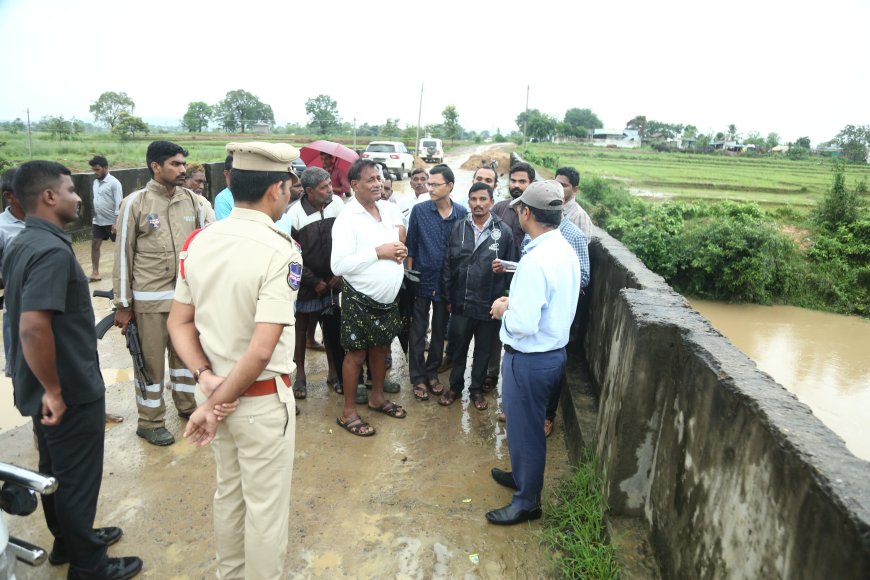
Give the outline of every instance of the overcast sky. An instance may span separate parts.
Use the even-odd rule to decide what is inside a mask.
[[[421,87],[424,83],[422,124],[439,123],[445,105],[456,105],[460,124],[471,130],[516,130],[515,117],[525,108],[526,88],[530,84],[529,106],[561,118],[568,107],[591,108],[608,128],[622,128],[635,114],[670,123],[695,124],[702,132],[723,131],[733,122],[740,134],[777,132],[787,141],[807,134],[814,143],[832,138],[845,124],[870,124],[867,71],[870,0],[731,0],[714,3],[701,0],[614,0],[591,2],[537,0],[533,2],[421,1],[221,2],[161,2],[62,0],[0,0],[3,81],[0,121],[23,117],[29,106],[32,120],[56,114],[93,121],[87,108],[104,91],[125,91],[136,103],[135,113],[147,119],[180,119],[191,101],[216,102],[232,89],[247,89],[272,106],[277,123],[306,122],[305,99],[324,93],[336,99],[343,120],[381,124],[398,116],[401,125],[416,124]]]

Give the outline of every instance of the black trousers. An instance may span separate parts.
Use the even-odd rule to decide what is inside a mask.
[[[433,379],[437,379],[437,370],[442,364],[448,314],[446,301],[433,301],[427,298],[416,296],[414,300],[412,318],[409,336],[409,367],[411,384],[427,383]],[[431,307],[431,333],[428,357],[425,351],[425,340],[430,318]]]
[[[498,320],[479,320],[458,314],[452,314],[452,339],[455,344],[455,348],[452,361],[453,365],[450,376],[450,388],[457,393],[461,393],[465,383],[464,378],[467,361],[468,351],[473,337],[475,343],[473,355],[471,376],[470,393],[482,393],[482,386],[487,374],[487,369],[492,350],[495,346],[502,323]]]
[[[69,578],[99,577],[107,565],[106,545],[94,534],[94,523],[103,470],[105,417],[105,397],[96,401],[68,407],[59,426],[42,426],[39,416],[33,418],[39,453],[39,472],[53,476],[59,481],[56,493],[42,497],[43,510],[47,526],[55,538],[55,547],[66,552],[70,558]]]

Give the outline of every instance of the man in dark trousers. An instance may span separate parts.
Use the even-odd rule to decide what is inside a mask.
[[[11,355],[15,403],[22,415],[32,417],[39,453],[39,472],[57,477],[59,491],[42,499],[46,522],[55,539],[49,561],[55,565],[70,562],[68,578],[126,579],[137,575],[143,564],[138,557],[107,558],[106,546],[119,540],[123,532],[117,527],[93,529],[102,475],[104,451],[105,389],[99,368],[93,310],[88,288],[88,279],[72,252],[72,241],[62,226],[76,220],[81,202],[67,168],[50,161],[31,161],[20,166],[14,182],[14,192],[26,214],[25,228],[8,247],[3,268],[12,334]]]
[[[442,281],[452,317],[453,339],[456,343],[449,387],[438,403],[447,407],[460,397],[465,384],[466,360],[472,337],[475,343],[469,392],[471,401],[477,410],[482,411],[489,407],[482,391],[492,347],[496,344],[501,322],[491,319],[490,310],[493,301],[504,295],[509,279],[509,274],[493,272],[492,264],[495,259],[516,261],[517,255],[510,227],[490,212],[493,205],[493,189],[485,183],[477,182],[470,188],[468,202],[470,213],[467,218],[456,223],[449,236],[447,252],[442,272]]]
[[[559,182],[550,180],[531,184],[511,205],[516,212],[522,229],[533,239],[519,264],[510,286],[510,296],[497,299],[493,304],[491,313],[494,319],[502,321],[500,333],[505,352],[502,365],[502,388],[505,410],[509,419],[508,440],[513,473],[494,468],[491,473],[497,483],[516,490],[511,503],[486,514],[488,522],[499,525],[511,525],[541,517],[540,497],[543,484],[546,453],[546,438],[542,428],[550,395],[558,387],[566,362],[565,350],[581,284],[580,266],[572,248],[558,230],[562,218],[563,192]]]

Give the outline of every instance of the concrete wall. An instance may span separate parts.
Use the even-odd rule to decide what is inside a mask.
[[[82,199],[82,206],[79,219],[65,228],[73,235],[90,237],[93,208],[92,186],[94,179],[94,174],[89,172],[76,174],[72,176],[77,191]],[[122,185],[124,196],[144,187],[151,178],[150,172],[147,168],[119,169],[115,170],[110,167],[110,173],[120,181]],[[214,196],[226,186],[223,170],[223,163],[204,164],[208,185],[204,195],[213,202]]]
[[[838,437],[813,416],[812,412],[728,342],[658,276],[646,269],[632,253],[601,230],[597,230],[590,246],[592,281],[584,348],[598,402],[595,436],[583,433],[584,440],[593,439],[607,482],[608,499],[613,515],[640,517],[646,524],[664,578],[870,578],[870,464],[853,456]]]

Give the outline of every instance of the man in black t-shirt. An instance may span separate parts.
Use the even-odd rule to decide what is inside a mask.
[[[127,579],[137,575],[143,564],[137,557],[107,558],[107,546],[119,540],[123,532],[117,527],[93,529],[102,475],[104,448],[105,392],[97,355],[94,314],[90,299],[87,279],[72,250],[70,237],[62,228],[77,218],[80,202],[68,169],[58,163],[32,160],[19,168],[14,181],[14,192],[26,214],[25,228],[8,247],[3,265],[8,315],[11,321],[11,358],[15,404],[23,416],[32,417],[39,450],[39,472],[58,478],[58,492],[43,497],[43,509],[47,524],[55,539],[48,561],[54,565],[70,562],[69,578]]]

